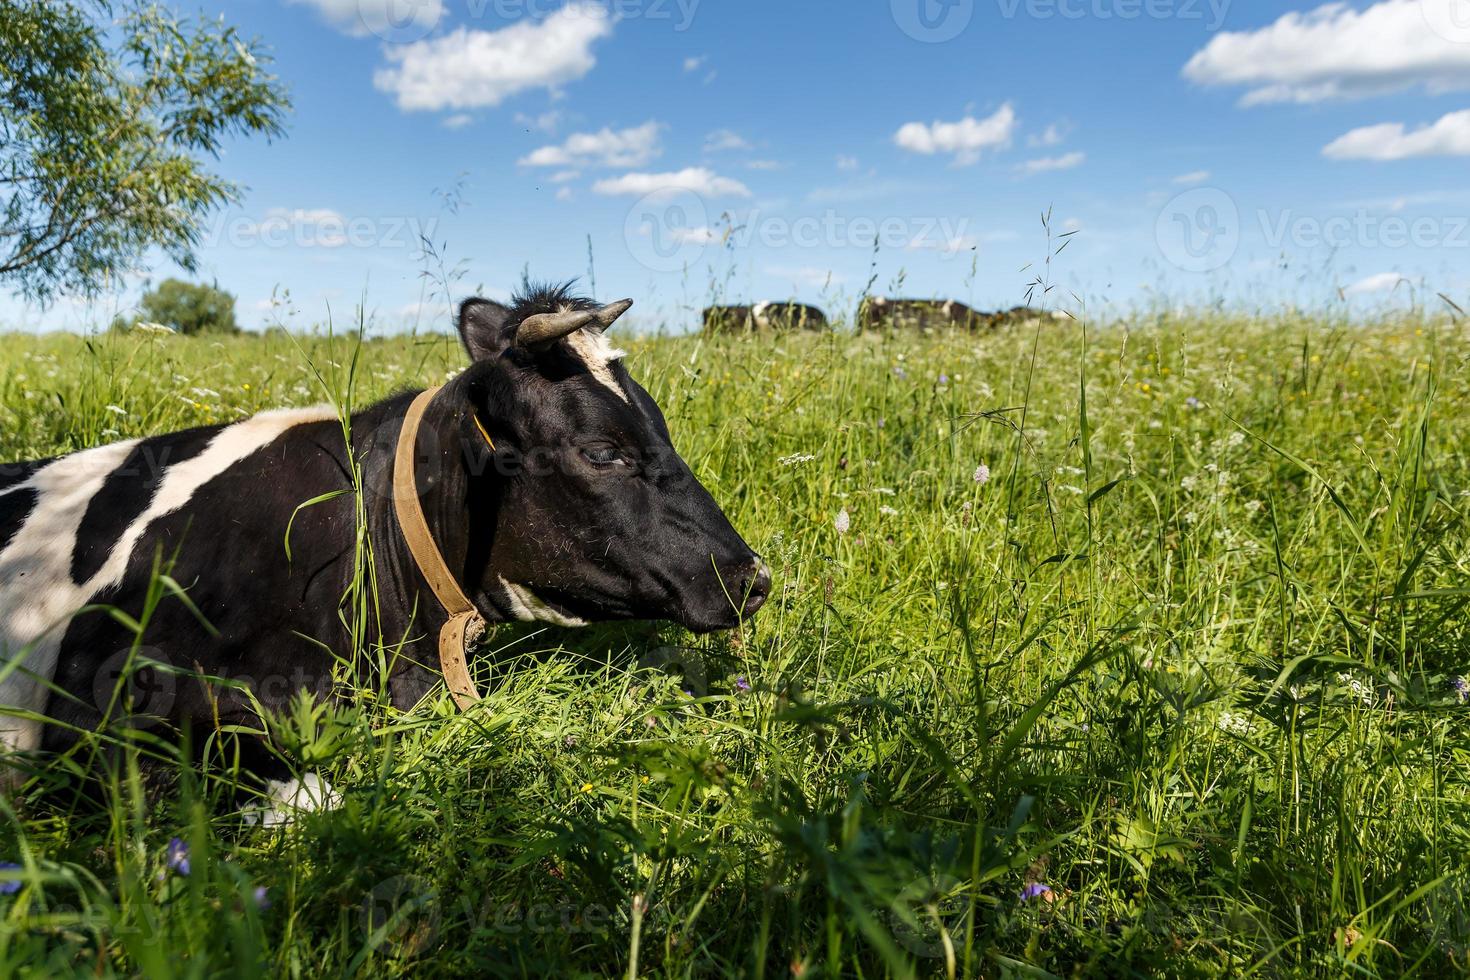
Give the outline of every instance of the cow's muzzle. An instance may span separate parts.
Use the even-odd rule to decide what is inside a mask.
[[[757,558],[748,572],[741,580],[740,594],[743,598],[740,613],[742,620],[751,618],[764,606],[769,596],[772,580],[771,571],[765,562]]]

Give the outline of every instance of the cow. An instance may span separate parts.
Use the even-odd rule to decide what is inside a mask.
[[[884,297],[874,297],[865,300],[859,310],[858,322],[863,329],[879,329],[889,327],[903,329],[934,329],[952,327],[974,331],[995,329],[1008,325],[1032,323],[1048,315],[1021,305],[1008,310],[991,312],[977,311],[965,304],[950,300],[893,299]],[[1058,314],[1052,313],[1051,318],[1059,318]]]
[[[893,299],[885,297],[873,297],[864,301],[859,311],[859,324],[864,329],[875,329],[884,327],[930,329],[952,326],[972,330],[986,326],[986,315],[974,310],[965,304],[950,300]]]
[[[103,606],[137,617],[147,605],[161,565],[182,593],[156,602],[142,640],[148,659],[176,672],[163,703],[149,706],[159,724],[204,731],[259,721],[254,703],[280,710],[302,689],[319,698],[337,696],[334,652],[354,648],[342,615],[344,598],[366,573],[376,583],[371,617],[355,648],[359,667],[401,708],[411,707],[439,683],[434,641],[451,618],[406,542],[395,478],[408,480],[430,540],[484,622],[533,621],[569,627],[610,620],[669,620],[698,633],[735,628],[759,611],[770,591],[771,574],[674,449],[663,415],[603,333],[632,302],[601,306],[563,286],[525,286],[508,306],[475,297],[460,305],[456,323],[471,365],[430,396],[408,391],[351,414],[350,429],[331,407],[270,411],[233,423],[120,442],[53,459],[0,466],[0,736],[14,763],[33,751],[57,752],[105,722],[119,660],[136,650],[136,633]],[[400,440],[414,406],[423,409],[414,436]],[[394,461],[406,442],[410,467]]]
[[[827,329],[828,319],[821,309],[812,305],[792,302],[762,302],[749,306],[716,305],[705,309],[702,318],[705,331],[710,333],[805,329],[818,331]]]

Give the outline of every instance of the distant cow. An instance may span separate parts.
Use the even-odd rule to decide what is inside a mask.
[[[964,304],[950,300],[895,299],[883,297],[874,297],[866,300],[860,311],[860,324],[865,329],[884,327],[930,329],[953,326],[968,329],[976,329],[984,325],[983,315]]]
[[[423,412],[408,474],[431,538],[456,585],[486,622],[521,620],[574,626],[602,620],[667,619],[698,632],[732,628],[762,607],[771,585],[769,572],[673,448],[662,414],[602,333],[632,301],[601,307],[560,287],[526,287],[509,308],[480,298],[462,303],[457,324],[472,364],[427,400],[407,392],[357,412],[350,419],[351,450],[332,408],[271,411],[240,422],[105,445],[52,460],[0,465],[0,695],[0,739],[9,750],[63,749],[75,731],[101,726],[120,659],[134,647],[134,634],[98,605],[141,614],[161,555],[188,598],[164,597],[146,627],[144,657],[169,664],[170,696],[149,706],[159,723],[201,731],[256,722],[252,698],[276,710],[303,688],[321,697],[335,693],[333,651],[356,653],[361,677],[379,681],[397,706],[409,708],[438,683],[435,639],[450,619],[407,547],[395,500],[395,453],[410,405]],[[343,600],[366,574],[376,583],[369,626],[355,648],[343,622]],[[361,498],[354,494],[353,467],[360,473]]]
[[[977,311],[965,304],[951,300],[892,299],[883,297],[876,297],[866,300],[859,313],[859,322],[864,329],[891,327],[902,329],[930,329],[953,327],[969,330],[993,329],[1004,325],[1032,320],[1043,314],[1026,307],[1015,307],[1007,311],[987,312]]]
[[[828,325],[828,319],[820,308],[806,304],[791,302],[764,302],[748,306],[712,306],[703,311],[704,330],[711,333],[732,332],[748,332],[758,330],[824,330]]]

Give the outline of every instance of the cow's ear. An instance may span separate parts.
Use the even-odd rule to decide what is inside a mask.
[[[514,333],[506,328],[512,312],[501,304],[479,298],[467,299],[461,306],[457,322],[459,332],[465,347],[472,361],[483,361],[497,357],[509,347],[514,339]]]

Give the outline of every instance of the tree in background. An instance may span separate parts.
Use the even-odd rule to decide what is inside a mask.
[[[114,322],[114,328],[128,328],[139,322],[149,322],[164,325],[184,335],[232,333],[240,332],[235,317],[235,296],[213,285],[195,284],[169,278],[147,292],[139,302],[140,318],[132,324],[122,321]]]
[[[244,40],[221,20],[184,21],[145,0],[0,0],[0,284],[41,303],[60,292],[93,295],[133,269],[149,248],[157,248],[185,269],[194,270],[194,252],[210,215],[239,197],[237,186],[208,171],[203,159],[216,157],[230,135],[279,135],[289,102],[258,42]]]

